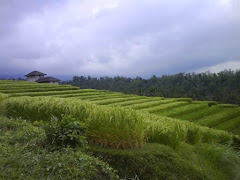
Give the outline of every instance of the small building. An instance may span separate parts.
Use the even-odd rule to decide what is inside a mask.
[[[27,81],[31,82],[35,82],[39,79],[44,77],[46,74],[38,71],[34,71],[24,76],[26,76],[27,77]]]
[[[54,84],[58,84],[60,80],[53,77],[42,77],[44,78],[40,78],[35,82],[42,83],[47,83]]]
[[[58,84],[60,80],[53,77],[43,77],[47,74],[38,71],[34,71],[24,76],[28,77],[27,78],[27,81],[31,82],[46,83],[54,84]]]

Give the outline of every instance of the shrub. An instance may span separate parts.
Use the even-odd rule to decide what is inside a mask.
[[[43,122],[43,126],[46,134],[47,140],[47,142],[53,145],[64,147],[69,147],[67,146],[74,147],[86,147],[87,145],[87,141],[85,135],[86,126],[85,123],[81,122],[77,119],[69,115],[68,116],[64,116],[60,119],[57,118],[53,116],[49,122]]]

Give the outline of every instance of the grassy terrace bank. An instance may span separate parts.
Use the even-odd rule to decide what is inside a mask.
[[[0,117],[0,151],[0,179],[90,179],[106,179],[110,180],[121,179],[141,179],[145,180],[150,179],[189,179],[210,180],[217,179],[222,180],[239,179],[240,162],[237,154],[230,147],[216,144],[198,143],[200,144],[190,145],[182,142],[177,150],[174,150],[168,146],[157,143],[146,143],[143,148],[139,149],[121,150],[106,148],[102,148],[98,146],[91,146],[86,150],[79,148],[67,148],[55,149],[55,146],[46,143],[46,137],[44,129],[38,126],[34,126],[29,122],[22,119],[9,119],[4,117]]]

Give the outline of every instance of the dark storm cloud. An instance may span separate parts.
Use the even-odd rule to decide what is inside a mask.
[[[220,70],[224,67],[235,68],[239,64],[240,58],[239,50],[240,46],[240,9],[238,0],[204,0],[194,1],[186,0],[182,1],[172,0],[159,1],[155,0],[132,1],[122,0],[101,0],[89,1],[85,0],[39,1],[26,0],[20,1],[16,0],[12,1],[0,1],[0,73],[6,73],[17,72],[22,73],[37,69],[46,72],[58,74],[95,75],[106,75],[145,76],[175,73],[185,71],[195,71],[211,69],[215,71]]]

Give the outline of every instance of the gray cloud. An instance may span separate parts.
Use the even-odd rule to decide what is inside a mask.
[[[37,1],[25,0],[21,1],[15,0],[11,1],[3,0],[0,4],[0,73],[25,73],[35,69],[52,74],[75,75],[113,75],[136,76],[146,76],[176,73],[186,71],[193,71],[215,66],[226,63],[230,66],[232,61],[239,62],[240,58],[239,50],[240,46],[240,4],[238,0],[215,0],[211,1],[205,0],[194,1],[186,0],[182,1],[172,0],[159,1],[155,0],[132,1],[122,0],[99,0],[89,1],[85,0]]]

